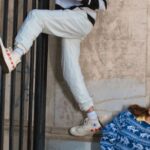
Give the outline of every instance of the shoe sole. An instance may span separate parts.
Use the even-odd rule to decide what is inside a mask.
[[[69,132],[70,135],[72,136],[79,137],[83,137],[96,135],[100,135],[100,133],[99,132],[95,132],[84,135],[79,135],[73,134]]]
[[[69,130],[69,134],[72,136],[81,137],[87,136],[100,135],[100,132],[101,128],[97,128],[97,130],[96,128],[94,132],[94,130],[89,133],[85,135],[82,135],[76,134],[72,132],[70,131],[72,130]]]
[[[2,42],[1,37],[0,39],[0,62],[2,69],[3,72],[5,73],[9,73],[9,69],[6,63],[8,61],[6,60],[5,59],[4,54],[5,56],[4,52],[5,53],[4,51],[5,49]]]

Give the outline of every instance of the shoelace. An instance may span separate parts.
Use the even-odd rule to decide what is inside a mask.
[[[7,48],[6,49],[6,53],[11,63],[13,70],[15,67],[15,65],[12,59],[11,55],[12,51],[13,51],[11,47]]]
[[[82,121],[82,123],[81,127],[84,128],[88,125],[89,121],[89,120],[90,119],[86,118]]]

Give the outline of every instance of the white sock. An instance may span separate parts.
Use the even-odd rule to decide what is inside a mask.
[[[15,55],[19,55],[17,56],[21,58],[24,54],[24,51],[23,50],[19,48],[15,48],[16,49],[12,52],[17,54]]]
[[[13,61],[17,64],[21,61],[21,57],[17,52],[13,51],[12,54]]]
[[[94,111],[90,112],[88,112],[87,115],[90,120],[93,120],[98,119],[97,113]]]

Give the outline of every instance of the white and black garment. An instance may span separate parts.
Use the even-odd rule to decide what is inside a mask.
[[[62,57],[61,62],[63,74],[64,78],[68,84],[75,99],[79,105],[82,110],[87,111],[93,104],[93,100],[89,93],[87,88],[85,84],[83,74],[82,74],[79,62],[80,50],[80,44],[81,42],[93,28],[92,21],[90,22],[87,18],[87,14],[89,14],[96,20],[96,11],[91,9],[93,0],[88,2],[88,7],[79,8],[81,6],[86,5],[82,1],[72,0],[56,0],[56,4],[64,8],[65,10],[39,10],[37,9],[30,11],[19,31],[16,37],[15,42],[16,49],[13,51],[17,51],[18,47],[21,53],[26,54],[30,49],[32,45],[34,40],[37,38],[40,33],[45,33],[50,35],[54,35],[62,38]],[[73,7],[76,6],[77,8],[73,9],[65,9],[66,8]],[[100,0],[98,1],[104,1]]]
[[[67,8],[80,7],[87,7],[93,9],[93,10],[98,9],[106,9],[107,7],[107,1],[105,0],[56,0],[56,9],[58,8],[69,9]]]
[[[87,13],[87,17],[90,22],[94,25],[95,24],[96,14],[94,11],[97,9],[104,10],[107,8],[107,1],[105,0],[56,0],[55,10],[56,8],[56,10],[63,9],[63,10],[66,9],[72,9],[70,10],[74,9],[79,8],[83,10]]]
[[[73,6],[81,6],[82,4],[80,1],[76,0],[56,0],[56,5],[58,5],[62,8],[64,9],[67,8],[71,8]]]
[[[20,53],[26,54],[30,49],[32,45],[34,40],[38,37],[40,33],[45,33],[50,35],[54,35],[62,38],[62,49],[61,64],[64,78],[68,84],[74,97],[81,109],[82,110],[87,111],[92,105],[93,107],[93,102],[92,97],[91,97],[85,84],[83,74],[82,74],[79,62],[80,50],[80,44],[82,39],[86,37],[89,32],[93,29],[93,26],[87,18],[87,15],[85,11],[79,9],[73,10],[40,10],[36,9],[31,11],[30,12],[25,20],[25,21],[19,30],[19,31],[16,37],[15,42],[16,49],[13,51],[16,51],[18,47],[20,49]],[[52,50],[56,50],[54,49],[52,48]]]

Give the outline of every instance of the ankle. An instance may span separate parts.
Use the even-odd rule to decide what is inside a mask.
[[[90,120],[97,120],[98,118],[97,113],[94,111],[90,112],[89,113],[88,111],[87,116]]]
[[[16,65],[21,62],[21,54],[20,56],[17,52],[13,51],[11,55],[12,55],[13,61],[14,61]]]
[[[92,105],[87,111],[87,113],[92,112],[94,111],[94,107]]]
[[[16,49],[12,52],[14,53],[19,57],[21,58],[24,54],[24,51],[23,50],[19,48],[14,48]]]

